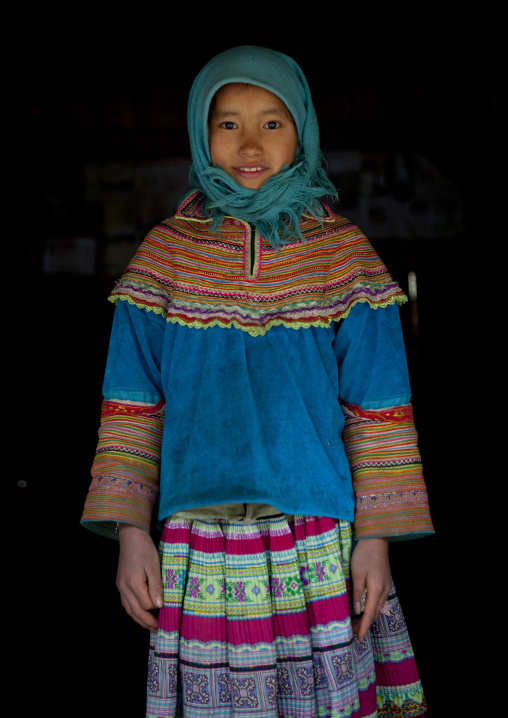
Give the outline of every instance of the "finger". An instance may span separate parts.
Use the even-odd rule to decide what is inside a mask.
[[[359,623],[357,627],[357,641],[363,641],[377,617],[377,612],[373,612],[366,609],[363,614],[359,618]]]
[[[372,625],[369,617],[364,614],[358,618],[358,622],[359,621],[356,632],[357,641],[362,642],[365,638],[370,629],[371,625]]]
[[[122,604],[128,615],[137,623],[145,629],[156,630],[158,626],[158,620],[150,611],[143,607],[134,595],[132,595],[128,598],[122,597]]]
[[[365,603],[365,608],[358,625],[357,636],[358,641],[362,641],[365,637],[373,623],[378,619],[387,596],[384,591],[380,594],[376,593],[374,595],[371,593],[367,593],[367,599]]]
[[[120,593],[122,604],[129,616],[138,623],[144,627],[153,630],[157,628],[157,619],[150,611],[157,608],[157,604],[153,601],[148,589],[147,580],[140,582],[138,578],[132,581],[127,580],[118,582],[118,586]]]
[[[151,613],[146,611],[143,611],[132,617],[142,627],[151,631],[156,631],[158,628],[158,618]]]
[[[157,568],[147,572],[148,592],[153,608],[163,608],[163,590],[159,564]]]
[[[139,625],[145,629],[152,631],[156,631],[158,627],[158,621],[156,617],[151,613],[142,611],[138,612],[132,612],[127,611],[128,615]]]
[[[360,626],[361,620],[361,616],[353,616],[351,617],[351,621],[352,631],[353,635],[357,637]]]
[[[352,595],[353,599],[353,605],[354,611],[356,615],[360,615],[363,611],[366,603],[366,589],[365,580],[362,580],[354,582]]]

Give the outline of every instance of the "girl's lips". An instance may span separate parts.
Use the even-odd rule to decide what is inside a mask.
[[[236,173],[242,177],[247,179],[257,177],[268,169],[266,166],[260,165],[245,165],[239,166],[233,168]]]

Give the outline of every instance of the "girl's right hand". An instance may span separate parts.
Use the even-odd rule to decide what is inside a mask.
[[[141,626],[153,631],[157,629],[157,617],[150,612],[163,606],[163,593],[158,552],[149,533],[135,525],[127,524],[119,524],[119,536],[120,550],[117,577],[116,583],[120,593],[122,605],[130,616]]]

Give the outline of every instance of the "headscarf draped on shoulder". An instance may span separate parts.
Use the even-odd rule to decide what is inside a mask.
[[[202,191],[207,197],[203,208],[205,216],[212,217],[212,229],[219,229],[225,215],[233,216],[253,224],[264,237],[275,247],[302,237],[299,227],[299,219],[304,212],[318,218],[324,213],[318,198],[326,194],[336,198],[336,191],[326,174],[320,149],[318,123],[306,78],[296,62],[282,53],[256,46],[240,46],[221,53],[208,62],[197,76],[191,89],[188,107],[188,126],[193,164],[190,171],[191,186]],[[285,104],[291,113],[296,125],[299,143],[296,158],[292,166],[284,166],[280,173],[268,178],[258,191],[242,187],[220,167],[212,166],[208,140],[208,115],[211,102],[216,92],[228,83],[245,83],[259,86],[277,95]]]

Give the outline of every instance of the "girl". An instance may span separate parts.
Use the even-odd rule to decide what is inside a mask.
[[[336,193],[323,170],[317,122],[307,82],[296,62],[278,52],[250,46],[231,49],[212,59],[197,76],[189,96],[188,121],[192,155],[191,190],[173,217],[151,230],[110,297],[116,308],[105,378],[100,437],[82,523],[95,531],[120,538],[118,585],[125,610],[139,623],[152,631],[148,677],[147,716],[291,716],[425,716],[425,702],[404,621],[390,578],[387,542],[433,533],[411,411],[408,377],[397,305],[406,299],[358,228],[330,211],[318,198]],[[159,555],[149,534],[151,509],[158,495],[162,532]]]

